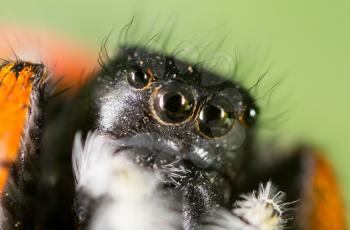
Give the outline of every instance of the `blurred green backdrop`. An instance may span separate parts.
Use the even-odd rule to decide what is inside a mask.
[[[350,54],[350,1],[342,0],[321,0],[315,1],[295,0],[291,1],[271,0],[228,0],[216,1],[194,0],[65,0],[5,0],[0,0],[1,4],[0,20],[4,23],[14,23],[24,26],[32,26],[61,32],[73,40],[80,40],[87,43],[97,51],[100,47],[102,39],[113,29],[118,31],[135,16],[136,26],[145,32],[161,30],[162,26],[169,24],[175,25],[171,40],[173,44],[193,39],[194,43],[219,43],[224,40],[223,44],[216,51],[226,53],[234,58],[235,50],[238,54],[240,69],[238,79],[247,85],[253,84],[266,69],[270,70],[259,91],[261,96],[277,82],[282,81],[271,95],[271,102],[265,97],[262,109],[266,123],[262,127],[264,137],[277,136],[289,143],[302,142],[310,143],[325,150],[335,165],[346,195],[348,206],[350,205],[350,180],[349,157],[350,106],[346,102],[350,97],[350,72],[349,68]],[[283,113],[277,119],[273,119],[277,115]]]

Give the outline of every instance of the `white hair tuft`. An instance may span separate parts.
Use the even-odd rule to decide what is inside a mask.
[[[81,133],[77,133],[75,138],[73,150],[73,169],[76,180],[76,188],[77,192],[83,190],[93,198],[98,200],[97,208],[93,212],[90,223],[89,229],[104,229],[135,230],[142,229],[146,230],[157,229],[171,230],[180,229],[182,222],[182,218],[181,213],[176,208],[175,204],[167,197],[163,194],[160,186],[162,182],[159,173],[147,170],[134,163],[130,158],[133,154],[132,149],[126,150],[117,150],[117,143],[106,136],[94,132],[88,134],[84,145],[81,139]]]
[[[209,225],[204,229],[217,230],[279,230],[284,229],[287,223],[287,220],[284,216],[287,206],[292,203],[284,203],[284,193],[275,188],[269,180],[264,187],[261,183],[258,193],[254,191],[250,194],[244,195],[242,197],[243,199],[235,203],[235,208],[231,211],[219,209],[216,214],[208,219]]]

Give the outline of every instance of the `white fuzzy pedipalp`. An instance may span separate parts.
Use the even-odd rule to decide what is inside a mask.
[[[287,222],[284,216],[287,207],[291,203],[283,203],[284,193],[276,190],[269,181],[264,187],[261,183],[258,193],[254,191],[250,194],[241,196],[243,199],[235,203],[235,208],[231,211],[220,209],[214,217],[209,218],[210,225],[204,229],[217,230],[283,230]]]
[[[142,229],[147,230],[156,229],[172,230],[179,229],[182,223],[181,214],[174,209],[174,204],[165,197],[159,191],[159,186],[161,182],[160,176],[155,172],[146,170],[135,164],[128,156],[132,155],[132,150],[120,150],[117,152],[116,142],[105,136],[95,133],[89,133],[84,145],[81,140],[81,134],[77,133],[75,138],[73,150],[73,167],[76,180],[76,189],[78,193],[82,189],[92,197],[98,200],[97,208],[94,211],[90,223],[89,229],[99,229],[110,230],[114,229],[123,230],[137,230]]]

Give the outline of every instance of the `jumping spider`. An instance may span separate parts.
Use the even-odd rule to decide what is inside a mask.
[[[139,47],[122,47],[115,58],[106,63],[75,95],[51,97],[53,83],[51,74],[44,65],[20,61],[4,61],[0,70],[0,98],[1,118],[0,137],[2,149],[0,178],[2,191],[0,219],[1,229],[164,229],[218,229],[277,230],[288,226],[294,229],[344,229],[344,221],[340,196],[329,166],[322,156],[312,149],[304,147],[294,149],[276,160],[271,157],[270,162],[260,161],[259,154],[271,155],[272,150],[260,153],[255,140],[255,124],[261,112],[249,91],[239,84],[196,65],[181,61],[172,56]]]

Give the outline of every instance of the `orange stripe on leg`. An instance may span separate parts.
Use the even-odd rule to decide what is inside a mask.
[[[317,153],[312,153],[311,156],[312,159],[309,166],[311,166],[308,183],[305,185],[304,194],[302,197],[303,204],[302,209],[303,229],[332,230],[346,230],[346,223],[344,201],[336,178],[333,172],[330,164],[325,157]]]
[[[5,184],[6,186],[7,179],[9,175],[9,169],[5,167],[1,168],[0,169],[0,188],[4,188]]]
[[[43,77],[38,75],[38,69],[42,70],[42,65],[39,65],[21,62],[17,62],[15,63],[9,63],[2,66],[0,70],[0,162],[7,162],[12,163],[16,161],[20,146],[20,142],[24,126],[28,116],[33,88],[34,81],[38,81],[38,77]],[[8,167],[2,167],[0,173],[0,192],[2,191],[8,176]],[[39,84],[45,79],[39,79]]]

